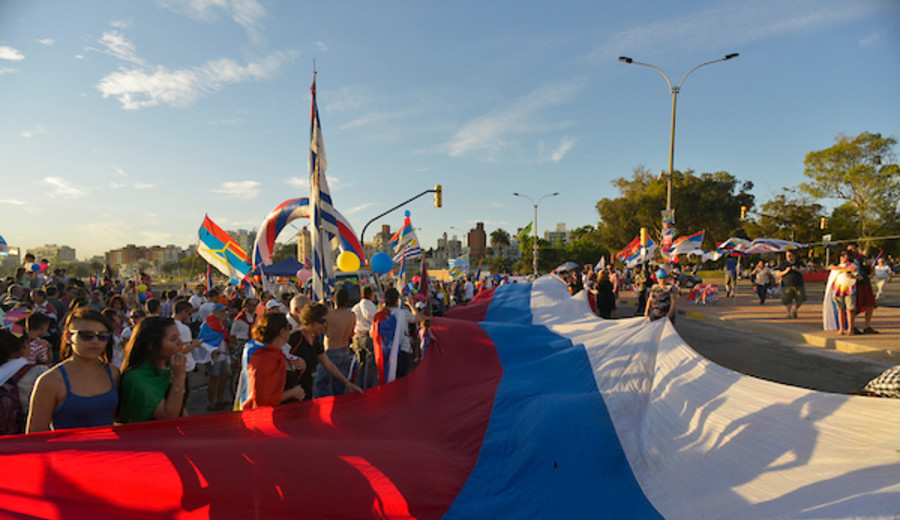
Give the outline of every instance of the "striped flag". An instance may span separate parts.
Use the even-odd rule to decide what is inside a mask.
[[[310,230],[313,252],[312,300],[322,301],[334,292],[334,261],[330,238],[338,234],[337,220],[325,175],[327,164],[316,99],[315,73],[311,91],[312,96],[311,111],[310,148],[308,162],[310,177],[310,189],[309,204],[312,216]]]
[[[247,254],[228,233],[206,216],[198,232],[199,240],[197,246],[197,254],[223,274],[229,277],[233,283],[238,283],[248,275],[251,269]]]

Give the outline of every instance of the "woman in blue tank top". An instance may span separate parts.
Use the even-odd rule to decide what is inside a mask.
[[[108,364],[113,342],[112,329],[107,319],[100,313],[88,307],[78,307],[70,313],[65,324],[61,348],[62,361],[40,377],[35,384],[28,418],[27,433],[73,428],[112,425],[118,402],[117,388],[119,376],[118,369]]]

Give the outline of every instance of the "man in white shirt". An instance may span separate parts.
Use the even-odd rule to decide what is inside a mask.
[[[373,319],[377,311],[375,290],[370,286],[363,286],[362,291],[362,298],[351,310],[356,317],[352,347],[358,358],[360,368],[357,383],[364,390],[378,385],[378,376],[373,351],[373,341],[370,334]]]
[[[197,319],[200,323],[205,322],[208,317],[213,313],[218,302],[219,291],[213,287],[208,293],[205,303],[199,306],[196,313]]]
[[[474,298],[474,292],[475,288],[474,284],[471,279],[472,278],[467,278],[466,282],[464,285],[464,298],[465,302],[463,303],[467,303]]]

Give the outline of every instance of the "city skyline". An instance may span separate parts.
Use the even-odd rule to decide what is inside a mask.
[[[437,183],[443,186],[443,208],[434,208],[428,196],[407,205],[422,242],[433,244],[442,233],[484,222],[486,230],[521,228],[533,219],[532,205],[511,195],[514,191],[534,197],[560,192],[540,204],[539,235],[565,221],[571,228],[598,223],[596,201],[619,195],[612,183],[642,166],[655,173],[667,170],[672,96],[657,71],[618,62],[621,55],[658,66],[676,82],[696,65],[737,51],[740,57],[692,73],[679,95],[674,168],[702,172],[727,171],[742,181],[752,181],[758,204],[803,181],[803,159],[808,152],[830,147],[838,135],[869,131],[899,138],[900,4],[886,0],[751,2],[696,0],[675,4],[654,0],[618,5],[560,2],[548,13],[543,4],[498,1],[486,6],[398,4],[387,8],[357,1],[342,5],[246,0],[160,0],[134,4],[6,2],[0,6],[0,170],[5,180],[0,209],[6,215],[0,233],[13,248],[67,243],[84,259],[123,245],[192,244],[205,214],[225,229],[256,230],[269,211],[286,199],[308,196],[309,94],[314,62],[318,72],[318,98],[334,205],[359,232],[372,217]],[[372,224],[401,225],[401,209]]]

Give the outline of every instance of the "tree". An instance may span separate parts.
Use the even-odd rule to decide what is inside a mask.
[[[498,255],[502,257],[503,248],[508,248],[510,245],[510,237],[509,233],[501,228],[498,228],[491,233],[490,238],[491,247],[498,251]]]
[[[828,148],[808,153],[804,162],[804,173],[811,181],[800,185],[801,189],[813,197],[838,199],[851,203],[857,214],[857,236],[873,236],[894,227],[897,221],[897,206],[900,195],[900,166],[896,165],[893,149],[897,142],[895,138],[864,132],[853,138],[842,134],[835,138],[836,144]]]
[[[674,172],[673,206],[676,210],[676,227],[682,236],[705,229],[704,247],[713,248],[715,243],[738,233],[740,229],[740,206],[752,207],[755,197],[748,192],[754,187],[750,181],[742,182],[727,172],[704,173],[698,176],[690,170],[686,172]],[[661,210],[665,208],[666,190],[666,179],[654,175],[641,165],[635,169],[631,178],[620,178],[613,181],[620,194],[618,198],[600,200],[596,205],[601,221],[597,230],[600,242],[614,252],[622,248],[638,235],[641,227],[647,227],[653,239],[659,243],[661,238]]]
[[[783,193],[777,195],[774,199],[763,204],[759,211],[755,212],[754,219],[746,221],[743,226],[748,236],[756,238],[762,237],[786,239],[804,243],[817,242],[821,239],[822,232],[819,228],[819,220],[824,214],[823,205],[812,202],[809,198],[797,194],[793,189],[783,188]]]

